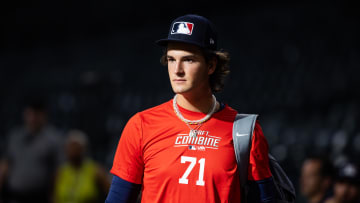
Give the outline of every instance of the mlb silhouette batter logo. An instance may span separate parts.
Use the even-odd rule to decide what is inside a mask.
[[[173,25],[172,29],[171,34],[184,34],[191,35],[193,30],[194,25],[193,23],[185,22],[175,22]]]

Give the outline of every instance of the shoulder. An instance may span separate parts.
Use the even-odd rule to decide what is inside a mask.
[[[57,145],[63,142],[63,137],[61,132],[57,128],[52,125],[48,125],[46,126],[45,126],[42,132],[42,135],[45,137],[48,142],[53,143]]]
[[[264,153],[263,155],[267,157],[268,149],[268,145],[266,137],[265,137],[262,129],[258,120],[257,120],[255,124],[254,130],[253,131],[252,144],[252,148],[265,152]]]
[[[14,140],[21,139],[26,136],[26,131],[25,127],[19,126],[17,127],[16,127],[10,130],[7,134],[8,141],[12,141]]]
[[[152,113],[157,112],[168,110],[171,108],[172,108],[172,99],[156,106],[146,109],[138,113],[143,114],[148,114]]]
[[[225,111],[230,113],[237,114],[238,113],[237,110],[236,110],[228,105],[229,104],[224,103],[220,105],[225,107],[222,108],[222,111]]]
[[[48,136],[55,137],[57,138],[61,136],[61,134],[60,130],[59,130],[54,126],[50,124],[44,127],[44,132],[47,133]]]
[[[172,104],[172,100],[170,100],[154,107],[147,109],[137,113],[133,117],[144,120],[142,119],[146,118],[148,120],[154,119],[166,116],[173,112]]]
[[[127,123],[125,127],[125,129],[134,128],[134,127],[139,130],[140,130],[144,127],[142,126],[151,123],[158,123],[163,121],[169,116],[171,116],[172,105],[170,101],[163,103],[154,107],[138,112],[132,116],[130,118]]]
[[[61,164],[57,169],[57,173],[58,177],[60,175],[62,175],[72,169],[71,165],[67,162],[65,162]]]
[[[215,113],[213,117],[219,120],[222,120],[228,122],[232,122],[234,121],[237,114],[237,111],[232,108],[226,104],[224,104],[222,108],[219,111]]]
[[[1,148],[0,153],[5,153],[4,156],[6,157],[11,156],[17,153],[18,152],[18,148],[24,144],[26,136],[26,131],[24,127],[18,127],[11,129],[7,134],[4,139],[5,144],[1,143],[0,146],[3,147],[4,145],[4,152]]]
[[[255,123],[254,129],[254,133],[253,137],[256,137],[253,139],[259,139],[267,141],[266,140],[266,139],[263,132],[259,119],[259,117],[257,117],[257,119]]]

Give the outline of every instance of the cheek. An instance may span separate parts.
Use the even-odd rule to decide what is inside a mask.
[[[202,78],[206,78],[210,75],[208,74],[209,70],[205,67],[199,66],[194,66],[196,67],[189,68],[189,73],[191,73],[191,75],[195,76],[193,77],[204,79]]]
[[[168,68],[168,72],[170,79],[172,77],[173,73],[173,68],[169,63]]]
[[[171,64],[169,62],[167,65],[168,72],[170,73],[171,71]]]
[[[204,75],[199,72],[195,71],[190,71],[192,72],[188,72],[189,79],[191,79],[188,81],[192,81],[190,82],[197,85],[200,84],[204,79]]]

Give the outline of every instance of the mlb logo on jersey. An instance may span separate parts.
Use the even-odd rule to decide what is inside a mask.
[[[194,24],[189,22],[175,22],[173,25],[171,32],[171,34],[184,34],[191,35],[193,30]]]

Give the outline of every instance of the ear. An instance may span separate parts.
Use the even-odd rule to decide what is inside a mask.
[[[217,59],[218,58],[214,57],[209,61],[208,66],[208,75],[210,75],[214,73],[217,65]]]

